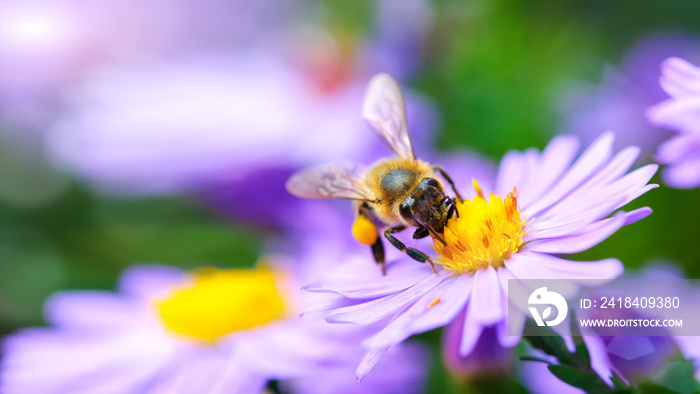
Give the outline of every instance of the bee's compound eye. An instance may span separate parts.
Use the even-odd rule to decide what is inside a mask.
[[[402,218],[409,220],[413,219],[413,214],[411,208],[414,202],[414,200],[412,196],[410,196],[404,200],[400,205],[399,208],[399,212]]]

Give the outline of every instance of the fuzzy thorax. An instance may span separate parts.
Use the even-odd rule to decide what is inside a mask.
[[[525,232],[526,218],[521,216],[519,207],[517,203],[517,190],[515,189],[503,199],[491,193],[487,201],[477,182],[473,181],[477,196],[472,200],[466,200],[457,203],[456,208],[460,215],[454,214],[444,228],[445,245],[440,242],[434,242],[434,248],[440,257],[436,262],[442,265],[446,269],[461,274],[473,272],[477,269],[491,266],[497,269],[502,266],[504,261],[512,253],[516,253],[523,244],[523,239]]]
[[[278,291],[277,281],[280,276],[268,269],[249,270],[241,269],[222,270],[218,269],[205,269],[195,272],[191,282],[180,288],[175,290],[167,297],[156,302],[161,321],[167,330],[184,337],[200,342],[213,344],[227,334],[260,326],[281,318],[286,313],[286,306]]]

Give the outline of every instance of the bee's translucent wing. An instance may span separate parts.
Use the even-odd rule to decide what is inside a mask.
[[[363,108],[363,115],[370,124],[372,128],[382,139],[391,150],[403,159],[416,159],[408,132],[405,111],[405,102],[399,85],[392,77],[386,74],[378,74],[371,79],[365,96]]]
[[[300,171],[292,175],[286,184],[287,190],[293,195],[304,198],[335,198],[368,201],[376,201],[376,196],[362,180],[363,168],[358,165],[346,163],[336,163],[328,165],[308,168]]]

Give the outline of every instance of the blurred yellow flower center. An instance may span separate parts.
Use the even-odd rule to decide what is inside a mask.
[[[176,290],[167,298],[158,301],[157,305],[162,323],[168,330],[199,342],[214,343],[223,336],[236,331],[248,329],[263,325],[282,317],[285,312],[285,304],[277,289],[275,273],[270,270],[254,270],[234,269],[230,270],[204,269],[194,273],[192,282],[181,288]]]
[[[521,217],[519,207],[517,203],[517,192],[515,188],[504,200],[493,194],[486,200],[477,182],[473,182],[478,195],[472,200],[459,201],[456,207],[459,213],[459,218],[455,213],[444,228],[444,238],[446,245],[438,241],[434,242],[434,249],[440,256],[436,262],[440,264],[445,268],[460,274],[472,272],[479,268],[485,268],[490,265],[496,268],[503,266],[503,261],[512,253],[517,252],[522,245],[525,232],[526,218]]]

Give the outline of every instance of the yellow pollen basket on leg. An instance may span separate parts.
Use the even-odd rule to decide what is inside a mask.
[[[275,273],[271,270],[263,269],[254,270],[238,269],[225,270],[213,269],[204,269],[194,272],[192,282],[172,292],[170,296],[156,302],[162,324],[170,331],[198,342],[212,344],[225,335],[236,331],[254,328],[281,318],[285,313],[285,304],[278,292]]]
[[[378,232],[376,227],[372,221],[368,217],[364,215],[359,215],[355,221],[353,225],[352,230],[354,236],[361,244],[370,245],[375,244],[378,237]]]
[[[434,249],[440,256],[436,262],[442,265],[446,269],[462,274],[473,272],[477,269],[491,266],[497,268],[503,265],[503,261],[512,253],[517,252],[522,245],[525,232],[526,218],[521,217],[520,209],[517,203],[517,192],[515,188],[504,200],[492,193],[487,201],[475,179],[473,184],[478,195],[472,200],[465,200],[456,204],[459,215],[453,215],[444,228],[446,246],[440,242],[434,242]]]

